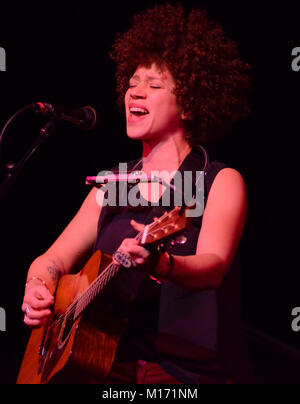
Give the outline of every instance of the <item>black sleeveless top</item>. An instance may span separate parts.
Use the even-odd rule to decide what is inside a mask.
[[[163,284],[159,284],[146,275],[138,272],[133,268],[121,272],[111,284],[107,293],[110,309],[124,317],[127,323],[126,330],[121,338],[115,362],[143,360],[160,363],[165,370],[184,383],[193,383],[222,382],[229,377],[233,379],[235,374],[242,376],[240,367],[243,341],[241,334],[239,267],[236,259],[219,289],[196,292],[188,291],[169,281]],[[151,222],[155,216],[159,217],[165,210],[170,211],[174,206],[165,207],[136,206],[116,207],[104,206],[99,219],[97,240],[95,248],[110,254],[115,252],[124,238],[134,237],[137,233],[130,225],[130,219],[146,224]],[[185,244],[167,245],[167,250],[174,255],[195,255],[199,232],[201,227],[202,217],[196,217],[186,234],[187,240]],[[191,171],[195,175],[204,168],[204,158],[202,150],[194,148],[181,165],[178,172]],[[222,162],[209,162],[205,170],[204,183],[204,207],[212,183],[219,171],[226,167]],[[130,162],[129,168],[141,169],[134,162]]]

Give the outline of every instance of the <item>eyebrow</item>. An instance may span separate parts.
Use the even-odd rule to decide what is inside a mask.
[[[162,77],[147,76],[147,80],[149,81],[158,80],[164,81],[166,80]],[[140,76],[136,74],[133,76],[132,76],[130,80],[140,80]]]

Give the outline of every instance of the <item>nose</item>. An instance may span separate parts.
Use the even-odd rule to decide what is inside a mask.
[[[142,98],[146,98],[147,96],[147,87],[146,83],[145,83],[141,81],[141,82],[135,85],[134,87],[130,88],[130,94],[132,98],[137,98],[135,99]]]

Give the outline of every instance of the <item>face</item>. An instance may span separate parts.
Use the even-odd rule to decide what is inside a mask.
[[[175,84],[171,73],[167,70],[162,71],[153,64],[151,68],[139,67],[129,81],[129,87],[125,96],[126,119],[127,125],[127,133],[130,138],[142,140],[152,140],[159,141],[176,132],[180,128],[181,110],[176,101],[173,91]]]

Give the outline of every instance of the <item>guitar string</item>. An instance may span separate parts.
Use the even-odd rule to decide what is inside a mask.
[[[64,313],[69,316],[75,311],[74,318],[77,318],[89,303],[102,288],[104,283],[106,285],[113,275],[114,276],[117,271],[120,267],[119,265],[115,265],[110,267],[111,271],[106,271],[104,275],[108,275],[101,277],[104,279],[97,279],[98,282],[94,285],[91,284],[89,288],[84,292],[84,294],[79,296],[79,300],[77,298],[69,308],[68,313]],[[159,222],[160,224],[172,216],[169,212],[165,217],[161,217]],[[139,240],[142,236],[142,232],[135,237]],[[149,225],[151,229],[158,224],[154,222],[151,226]]]
[[[67,308],[65,312],[60,315],[49,327],[50,328],[56,325],[60,325],[63,321],[71,316],[75,312],[77,307],[81,300],[87,298],[87,296],[91,297],[92,294],[96,295],[102,288],[110,279],[120,269],[120,265],[112,263],[101,272],[101,273],[89,286],[87,290],[80,295],[75,298],[71,305]],[[77,319],[80,314],[89,303],[92,299],[87,299],[88,303],[81,306],[85,306],[82,310],[81,309],[76,317]],[[141,237],[143,233],[141,232],[134,237],[140,241]],[[149,229],[153,229],[151,228],[158,224],[155,222],[149,225]]]
[[[76,299],[74,301],[69,307],[63,315],[62,313],[62,318],[57,320],[59,322],[67,318],[74,313],[74,320],[76,319],[99,292],[108,282],[115,274],[119,269],[121,265],[112,264],[104,271],[102,273],[103,276],[99,276],[95,281],[93,286],[93,282],[86,291]],[[160,223],[166,220],[172,214],[168,213],[165,217],[161,217]],[[142,234],[138,234],[135,238],[140,239]],[[154,222],[153,225],[149,226],[151,228],[158,224]]]
[[[81,295],[77,296],[68,308],[55,321],[48,327],[50,328],[55,325],[59,325],[66,319],[67,319],[74,313],[74,319],[75,321],[87,306],[116,273],[122,267],[118,264],[110,263],[101,273],[89,286]],[[173,211],[167,214],[156,221],[150,224],[148,228],[149,230],[168,219],[167,218],[172,216]],[[141,232],[136,235],[135,239],[140,241],[144,232]],[[76,319],[75,317],[76,312]]]
[[[68,316],[69,316],[78,309],[78,313],[77,317],[84,310],[80,309],[80,301],[82,304],[83,309],[88,305],[91,300],[90,298],[94,295],[95,296],[102,287],[104,287],[115,273],[119,270],[121,266],[117,264],[111,263],[90,285],[82,294],[77,297],[69,307]],[[136,239],[139,239],[139,233],[136,237]]]
[[[99,275],[95,280],[83,294],[78,296],[68,308],[53,324],[53,326],[60,323],[69,317],[74,313],[74,321],[78,317],[91,301],[99,292],[102,289],[103,285],[107,284],[111,277],[118,271],[121,265],[111,264]],[[170,214],[163,217],[161,217],[159,221],[160,223],[166,220]],[[141,239],[142,232],[136,236],[136,239]],[[148,226],[151,228],[158,224],[155,222]],[[76,313],[76,318],[75,317]]]
[[[120,265],[115,265],[111,267],[112,271],[107,271],[105,272],[106,278],[104,275],[102,283],[100,278],[95,287],[89,288],[84,292],[86,296],[80,295],[79,299],[83,300],[83,304],[81,305],[85,308],[86,307],[86,303],[84,300],[86,297],[88,302],[90,302],[93,297],[100,291],[98,290],[102,288],[104,282],[106,284],[115,273],[120,267]],[[74,306],[77,306],[75,310],[78,308],[78,310],[79,314],[81,311],[80,306],[78,307],[78,299],[74,302]],[[139,242],[142,237],[143,233],[141,231],[135,238],[139,240]],[[157,225],[157,223],[154,223],[148,226],[151,229]],[[165,219],[164,217],[164,219],[160,221],[160,223],[164,221]]]

